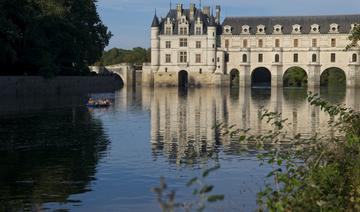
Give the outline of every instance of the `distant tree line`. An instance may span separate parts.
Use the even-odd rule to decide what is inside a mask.
[[[95,65],[107,66],[122,63],[129,63],[137,66],[141,66],[143,63],[152,61],[151,60],[151,51],[150,49],[146,49],[139,47],[129,50],[123,49],[113,48],[107,51],[104,51],[103,54],[101,58]]]
[[[0,75],[41,75],[46,77],[50,77],[58,75],[86,75],[90,73],[88,65],[93,64],[99,60],[106,45],[108,45],[111,35],[107,28],[101,21],[96,9],[96,4],[97,0],[0,0]]]

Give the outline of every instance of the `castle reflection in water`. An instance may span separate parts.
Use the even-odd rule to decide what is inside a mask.
[[[175,88],[157,88],[153,89],[139,88],[135,90],[123,89],[120,95],[132,96],[132,98],[118,104],[131,104],[140,102],[143,109],[149,110],[151,114],[151,141],[154,158],[164,154],[170,161],[178,163],[196,163],[202,158],[218,157],[219,148],[230,153],[238,153],[238,146],[235,147],[229,136],[222,136],[214,127],[216,123],[223,123],[229,126],[234,125],[238,128],[245,129],[250,128],[256,135],[272,128],[266,122],[261,120],[261,113],[262,108],[281,113],[282,119],[288,119],[287,129],[289,133],[294,135],[299,133],[308,135],[317,132],[323,132],[332,131],[327,127],[328,116],[320,111],[320,109],[310,105],[307,101],[308,90],[302,89],[272,88],[271,90],[246,88],[234,89],[209,88],[203,89],[190,89],[186,91],[182,91]],[[360,90],[350,89],[330,90],[326,88],[310,91],[314,93],[320,93],[323,98],[334,104],[344,104],[356,110],[360,110]]]

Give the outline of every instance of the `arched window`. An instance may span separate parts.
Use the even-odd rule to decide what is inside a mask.
[[[280,58],[279,54],[276,54],[275,57],[275,62],[278,62],[276,63],[280,62]]]
[[[243,54],[242,59],[242,60],[245,64],[247,61],[247,55],[245,54]]]
[[[353,54],[352,57],[352,62],[357,62],[357,54]]]
[[[317,56],[318,55],[314,54],[312,56],[312,62],[317,62]]]

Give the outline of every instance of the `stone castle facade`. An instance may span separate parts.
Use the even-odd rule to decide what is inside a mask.
[[[190,4],[189,9],[184,9],[182,4],[178,4],[175,9],[170,9],[167,15],[160,19],[155,15],[151,26],[151,63],[143,66],[143,84],[155,86],[251,86],[257,82],[266,83],[272,86],[283,86],[283,75],[292,67],[302,68],[308,76],[308,86],[319,86],[322,73],[331,68],[337,68],[344,71],[347,81],[347,87],[360,87],[360,75],[359,48],[354,48],[349,51],[343,51],[350,42],[348,38],[352,30],[360,21],[360,15],[312,16],[272,17],[227,17],[221,24],[221,6],[216,6],[215,15],[211,12],[210,7],[196,8],[195,4]]]

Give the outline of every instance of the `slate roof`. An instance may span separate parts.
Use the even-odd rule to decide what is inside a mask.
[[[183,9],[182,14],[186,16],[190,26],[189,25],[190,29],[189,34],[194,36],[195,32],[195,22],[198,16],[202,20],[203,24],[203,34],[207,34],[207,27],[212,25],[213,26],[221,28],[216,23],[212,23],[213,20],[214,21],[214,17],[213,16],[209,16],[205,14],[200,10],[199,9],[195,10],[194,18],[192,21],[190,18],[190,9]],[[161,19],[159,24],[160,26],[160,34],[164,34],[165,30],[165,29],[164,25],[168,17],[169,17],[173,24],[173,34],[176,35],[178,34],[178,30],[177,11],[176,9],[171,9],[165,17]]]
[[[273,34],[273,27],[278,24],[283,26],[283,34],[291,34],[293,25],[297,24],[301,25],[301,34],[309,34],[311,29],[311,25],[316,24],[320,25],[320,33],[327,34],[330,30],[330,24],[335,23],[339,25],[339,33],[344,33],[348,34],[351,30],[351,24],[356,23],[360,23],[360,15],[334,15],[330,16],[292,16],[258,17],[229,17],[224,20],[222,24],[223,27],[227,25],[231,26],[233,30],[231,34],[240,34],[243,25],[250,25],[250,34],[255,34],[257,30],[257,25],[265,25],[266,29],[265,30],[266,34]]]
[[[160,25],[159,26],[159,21],[157,16],[155,13],[151,27],[159,27]]]

